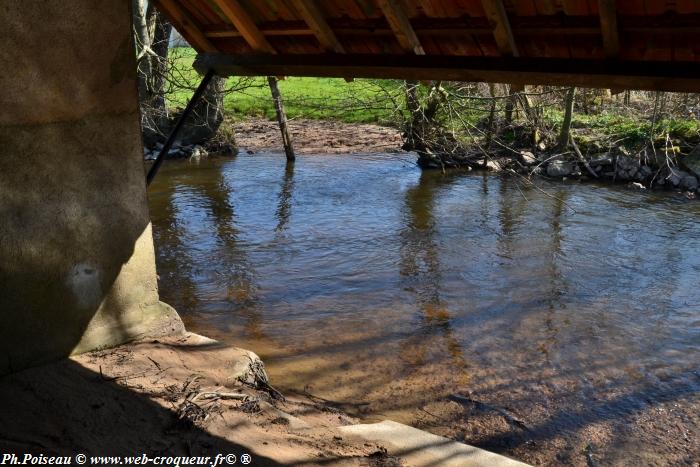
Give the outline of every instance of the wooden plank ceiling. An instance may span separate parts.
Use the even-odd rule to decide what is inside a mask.
[[[566,84],[700,92],[700,4],[699,0],[260,0],[155,0],[178,30],[202,56],[195,65],[200,69],[213,68],[220,74],[382,77],[414,79],[457,79],[508,82],[516,84]]]

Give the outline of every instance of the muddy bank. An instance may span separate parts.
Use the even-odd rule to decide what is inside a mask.
[[[370,124],[349,123],[327,120],[294,119],[287,122],[296,154],[337,154],[360,153],[384,153],[401,152],[402,140],[400,131],[393,128]],[[225,120],[218,135],[213,140],[200,144],[174,144],[167,154],[167,159],[187,159],[197,161],[211,155],[232,156],[243,150],[249,153],[260,152],[284,152],[279,125],[274,121],[253,117],[247,117],[239,121]],[[163,143],[157,143],[149,147],[144,147],[144,157],[146,161],[154,161],[163,147]]]
[[[387,152],[397,152],[401,150],[402,141],[400,131],[396,129],[377,125],[348,123],[327,120],[292,119],[288,123],[294,146],[295,152],[299,154],[329,154]],[[232,126],[238,146],[243,150],[256,152],[261,151],[283,151],[282,139],[279,128],[276,122],[252,117],[244,120],[224,123]]]
[[[689,198],[696,198],[700,184],[699,176],[685,164],[669,163],[665,160],[651,155],[644,151],[633,155],[622,146],[606,152],[596,154],[591,157],[580,156],[572,158],[569,153],[546,152],[514,151],[501,151],[487,156],[482,153],[474,153],[461,156],[424,153],[420,154],[418,164],[426,170],[437,169],[444,170],[449,168],[478,169],[515,175],[528,182],[535,177],[563,180],[595,181],[613,184],[624,184],[633,189],[651,189],[682,192]]]
[[[417,164],[424,169],[446,170],[454,168],[486,170],[511,174],[528,181],[536,177],[558,180],[574,179],[584,181],[595,181],[614,184],[624,184],[636,189],[652,189],[682,192],[689,198],[695,198],[700,186],[700,147],[685,141],[653,141],[628,145],[603,138],[596,138],[592,131],[578,136],[579,142],[570,135],[568,144],[564,145],[550,138],[541,138],[534,144],[527,127],[511,125],[507,128],[514,140],[507,144],[491,139],[481,143],[475,142],[467,144],[441,129],[430,128],[434,133],[415,135],[403,148],[414,150],[418,155]]]

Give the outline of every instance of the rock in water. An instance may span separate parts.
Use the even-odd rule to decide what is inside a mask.
[[[502,168],[500,162],[495,160],[488,160],[485,165],[485,166],[488,170],[495,171],[500,171]]]
[[[637,173],[637,178],[640,182],[641,181],[645,180],[653,174],[653,170],[648,166],[645,165],[640,167],[639,171]]]
[[[612,166],[614,162],[612,157],[608,154],[600,154],[593,158],[589,163],[590,166],[593,167]]]
[[[196,144],[192,150],[190,157],[190,160],[200,160],[200,159],[208,156],[208,152],[202,147]]]
[[[680,163],[683,167],[697,176],[700,176],[700,145],[698,145],[687,155],[681,158],[680,159]]]
[[[580,171],[577,164],[573,162],[563,161],[551,161],[547,167],[547,175],[551,177],[564,177],[574,175],[579,175]]]
[[[672,169],[667,178],[667,181],[675,187],[682,186],[682,182],[688,177],[696,178],[686,172],[676,169]],[[687,180],[687,183],[693,183],[689,180]],[[696,186],[697,188],[697,179],[695,179]]]
[[[538,161],[532,152],[526,151],[521,151],[519,156],[520,162],[524,164],[525,165],[533,165],[537,163],[538,163]]]
[[[686,175],[681,179],[680,184],[680,188],[686,191],[690,191],[695,192],[698,188],[698,179],[694,176],[690,175]]]

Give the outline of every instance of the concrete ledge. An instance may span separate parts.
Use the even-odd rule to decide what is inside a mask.
[[[358,439],[383,445],[391,456],[399,457],[404,461],[406,466],[419,467],[437,466],[448,467],[514,467],[528,465],[500,455],[442,437],[405,425],[388,420],[380,423],[345,426],[337,428],[342,434],[350,439]]]

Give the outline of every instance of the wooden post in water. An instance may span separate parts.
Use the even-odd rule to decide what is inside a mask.
[[[294,162],[295,158],[295,155],[290,135],[289,134],[287,126],[287,121],[280,92],[278,87],[277,78],[273,76],[268,76],[268,81],[276,111],[278,121],[283,141],[287,162]]]

